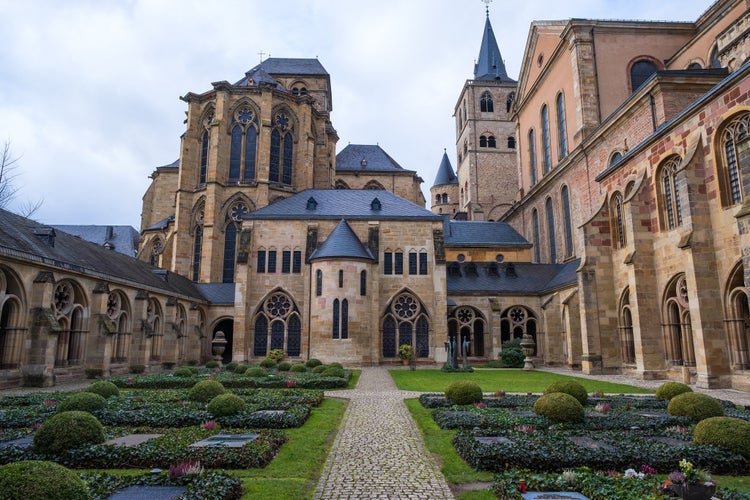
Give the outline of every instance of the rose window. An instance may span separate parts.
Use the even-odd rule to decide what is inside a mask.
[[[265,306],[265,310],[268,315],[272,317],[284,317],[291,311],[292,305],[288,297],[282,293],[276,293],[267,300]]]
[[[249,213],[249,210],[247,206],[244,202],[236,202],[230,209],[229,213],[229,217],[235,222],[239,222],[245,214]]]
[[[283,113],[281,113],[276,116],[276,124],[282,131],[286,130],[289,124],[289,118]]]
[[[253,121],[254,119],[254,115],[253,111],[248,108],[243,108],[235,113],[235,121],[245,125]]]
[[[158,238],[154,239],[152,254],[157,255],[162,252],[163,245],[160,239]]]
[[[677,286],[677,295],[678,299],[683,306],[688,306],[688,292],[686,280],[684,277],[678,281]]]
[[[393,308],[397,316],[402,319],[411,319],[416,315],[419,310],[419,306],[412,296],[407,294],[403,294],[396,299]]]
[[[203,122],[203,126],[206,128],[210,127],[214,121],[214,114],[212,111],[211,113],[207,115]]]
[[[195,217],[195,221],[196,225],[203,225],[205,208],[201,207],[196,213]]]
[[[471,308],[465,307],[461,307],[456,311],[455,316],[461,324],[469,324],[473,321],[474,317],[474,312]]]
[[[54,303],[56,311],[59,313],[65,314],[71,308],[73,303],[74,293],[72,286],[68,283],[57,284],[54,294]]]
[[[523,308],[515,307],[510,311],[509,315],[511,319],[514,323],[521,323],[525,321],[526,317],[526,312]]]
[[[109,294],[107,302],[107,316],[111,319],[116,319],[119,315],[121,311],[121,299],[118,293],[113,292]]]

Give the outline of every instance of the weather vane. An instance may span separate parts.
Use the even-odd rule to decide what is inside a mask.
[[[489,4],[493,1],[491,0],[482,0],[482,2],[486,4],[486,9],[487,17],[489,14]]]

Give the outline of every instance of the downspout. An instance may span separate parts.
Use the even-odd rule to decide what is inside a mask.
[[[651,116],[653,131],[654,132],[656,131],[657,127],[656,108],[655,99],[653,95],[654,94],[649,93],[649,100]]]
[[[600,96],[598,74],[597,61],[595,41],[594,29],[593,27],[590,31],[591,38],[592,54],[594,74],[595,88],[596,100],[597,112],[598,124],[601,124],[602,120],[601,113]]]
[[[308,331],[307,340],[307,360],[311,359],[311,320],[312,298],[312,267],[311,263],[307,263],[309,271],[308,275],[308,292],[307,315],[307,327]]]

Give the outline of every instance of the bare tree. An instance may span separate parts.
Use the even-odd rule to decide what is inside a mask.
[[[16,198],[19,188],[14,181],[19,175],[18,167],[21,165],[18,162],[21,157],[14,157],[12,153],[10,140],[6,140],[3,145],[0,154],[0,209],[8,209],[10,205]],[[40,209],[44,200],[40,198],[37,202],[27,201],[22,202],[18,208],[17,213],[25,217],[30,217]]]

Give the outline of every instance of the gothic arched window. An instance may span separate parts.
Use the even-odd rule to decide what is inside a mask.
[[[250,182],[255,179],[257,140],[258,135],[257,120],[256,115],[252,109],[247,106],[238,109],[234,114],[232,121],[230,154],[229,169],[229,183]]]
[[[199,185],[205,185],[207,178],[208,159],[210,136],[209,129],[214,120],[214,115],[212,109],[206,116],[203,121],[203,130],[201,135],[200,156]]]
[[[721,181],[722,200],[725,206],[737,204],[743,202],[742,183],[742,177],[738,157],[739,149],[743,144],[746,149],[750,138],[748,133],[750,130],[750,113],[744,113],[731,121],[724,129],[722,137],[722,150],[723,156],[722,160],[720,181]]]
[[[203,222],[204,214],[204,209],[201,205],[196,211],[194,217],[193,253],[192,272],[192,280],[198,282],[200,275],[200,267],[202,255]]]
[[[682,159],[678,156],[671,157],[662,165],[659,177],[660,181],[661,192],[660,202],[661,200],[662,225],[663,229],[673,229],[678,226],[682,226],[682,219],[680,198],[676,180],[677,170]]]
[[[541,262],[541,253],[539,244],[540,242],[540,237],[539,222],[538,211],[534,208],[532,212],[533,236],[533,241],[535,260],[536,264]]]
[[[494,106],[492,96],[488,91],[482,94],[480,101],[480,108],[481,112],[494,112]]]
[[[612,195],[611,206],[611,219],[612,239],[612,243],[615,248],[624,248],[626,244],[625,226],[623,208],[623,199],[621,193],[617,192]]]
[[[232,204],[227,212],[226,221],[222,282],[229,283],[234,281],[235,262],[237,246],[237,236],[242,217],[250,211],[246,203],[242,201],[237,201]]]
[[[289,117],[283,112],[277,114],[274,121],[275,127],[271,134],[269,176],[270,181],[284,184],[291,185],[292,181],[293,149],[293,139]]]

